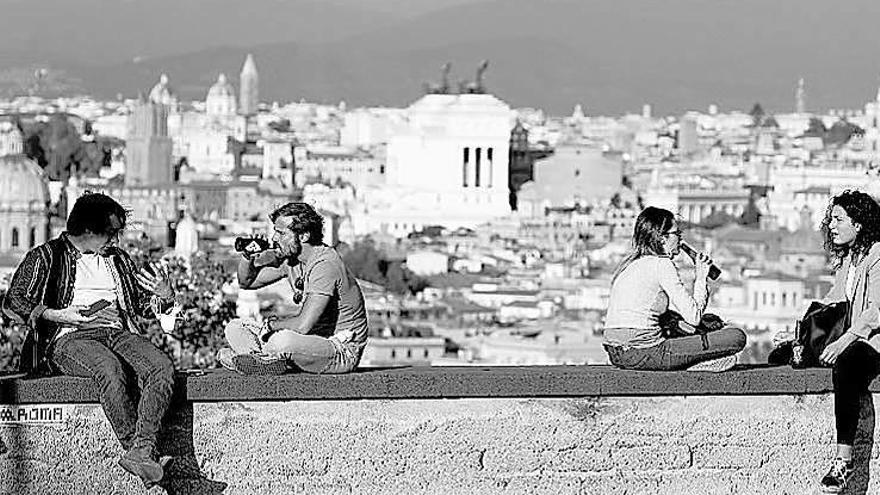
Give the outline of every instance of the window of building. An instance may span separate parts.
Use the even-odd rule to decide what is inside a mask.
[[[391,357],[392,359],[396,358],[396,351],[397,350],[393,349],[391,351]]]
[[[487,187],[493,187],[494,169],[494,149],[490,147],[491,148],[487,148],[486,157],[488,164],[488,178]]]
[[[412,357],[412,349],[407,349],[407,358],[411,359]]]
[[[475,187],[480,187],[481,177],[481,169],[482,149],[478,147],[475,151]]]
[[[429,356],[429,351],[428,349],[424,349],[424,358],[428,358]]]
[[[11,248],[15,248],[19,247],[19,233],[18,229],[14,227],[11,232]]]
[[[36,231],[34,227],[31,227],[29,231],[29,248],[33,248],[35,246],[36,242]]]
[[[462,173],[462,187],[468,187],[469,162],[470,148],[466,146],[463,150]]]

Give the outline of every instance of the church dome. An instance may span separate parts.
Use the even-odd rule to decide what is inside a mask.
[[[227,80],[225,74],[221,73],[218,77],[217,82],[209,89],[207,97],[210,98],[225,98],[234,97],[234,89],[231,84]]]
[[[237,108],[235,91],[233,87],[227,80],[226,75],[221,73],[218,78],[217,82],[209,89],[206,100],[207,113],[212,116],[224,116],[235,115]]]
[[[19,211],[44,211],[49,200],[49,193],[43,170],[32,160],[23,155],[12,155],[0,156],[0,211],[14,210]]]
[[[16,125],[11,122],[5,121],[7,122],[0,122],[0,156],[19,154],[23,153],[24,136],[20,129]]]
[[[149,100],[154,103],[167,105],[170,106],[174,106],[177,100],[169,84],[169,79],[166,74],[162,74],[159,81],[152,89],[149,94]]]

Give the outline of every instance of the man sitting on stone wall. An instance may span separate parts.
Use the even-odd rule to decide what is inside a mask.
[[[164,474],[163,465],[168,459],[157,460],[155,449],[158,431],[171,399],[173,383],[173,366],[171,360],[140,332],[133,316],[154,317],[160,309],[166,309],[174,303],[172,289],[163,271],[154,266],[148,271],[135,265],[129,255],[117,246],[119,236],[125,226],[127,213],[119,203],[104,194],[86,194],[77,200],[70,211],[66,231],[58,237],[29,251],[15,272],[3,305],[7,314],[30,328],[22,353],[22,370],[32,374],[59,372],[67,375],[91,378],[97,384],[103,409],[125,452],[118,463],[126,470],[140,477],[148,487],[160,481]]]
[[[323,244],[323,219],[308,203],[294,202],[280,207],[270,214],[274,229],[273,240],[276,248],[250,255],[244,254],[239,263],[238,276],[240,289],[257,289],[286,279],[293,291],[293,301],[300,306],[295,314],[281,318],[269,317],[262,325],[253,320],[235,319],[226,326],[225,334],[231,349],[225,348],[218,352],[219,361],[227,368],[246,374],[281,374],[291,369],[314,373],[346,373],[356,369],[366,343],[368,328],[363,295],[357,282],[334,248]]]

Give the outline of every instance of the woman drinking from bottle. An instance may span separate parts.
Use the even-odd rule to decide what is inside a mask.
[[[744,348],[746,341],[745,333],[737,328],[727,327],[700,335],[694,334],[669,338],[663,336],[659,318],[671,307],[678,312],[691,330],[700,324],[709,297],[707,282],[711,261],[705,253],[697,253],[694,260],[696,274],[692,294],[686,290],[673,259],[680,253],[682,233],[672,213],[664,208],[648,207],[641,212],[636,221],[631,250],[614,272],[604,332],[604,345],[612,364],[621,368],[644,370],[669,370],[688,369],[696,371],[723,371],[736,365],[736,354]]]

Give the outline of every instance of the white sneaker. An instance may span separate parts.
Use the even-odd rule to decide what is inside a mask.
[[[231,371],[239,372],[233,361],[236,354],[231,348],[227,347],[223,347],[218,350],[216,354],[216,358],[220,365]]]
[[[713,359],[695,364],[688,368],[687,371],[714,372],[722,372],[733,368],[737,363],[737,355],[731,355],[724,357]]]

